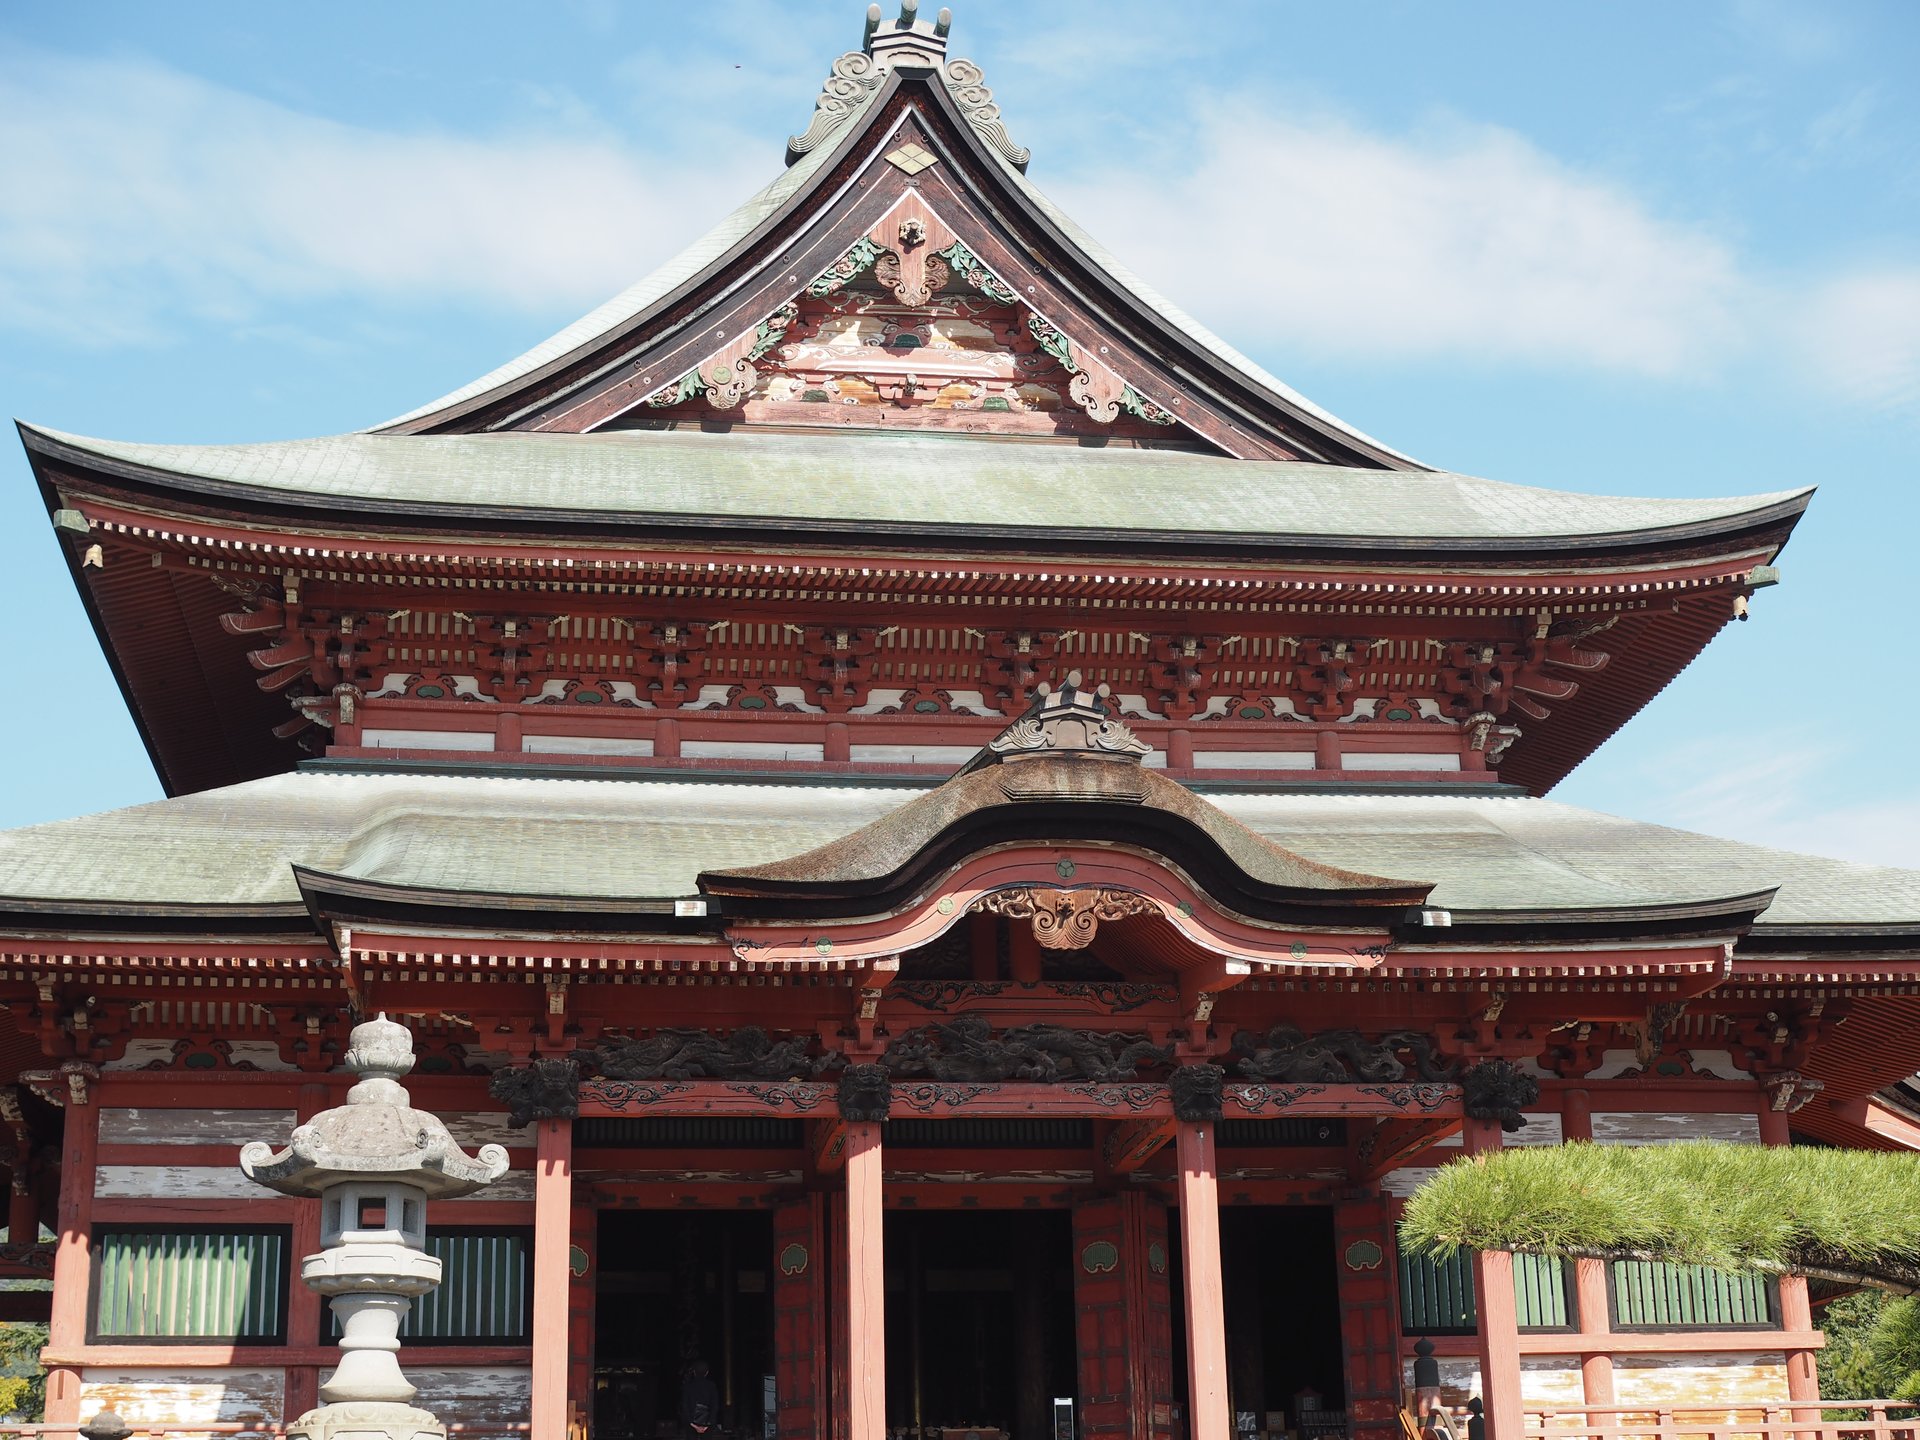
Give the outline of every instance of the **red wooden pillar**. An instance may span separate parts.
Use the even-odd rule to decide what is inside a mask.
[[[1184,1289],[1188,1373],[1189,1433],[1191,1440],[1229,1440],[1231,1428],[1227,1385],[1224,1304],[1222,1279],[1217,1176],[1212,1122],[1179,1122],[1175,1130]]]
[[[1790,1333],[1806,1333],[1814,1330],[1807,1284],[1805,1276],[1787,1275],[1778,1279],[1782,1329]],[[1791,1350],[1785,1354],[1789,1399],[1797,1402],[1819,1400],[1819,1386],[1815,1351]],[[1785,1112],[1772,1109],[1764,1099],[1758,1116],[1762,1144],[1784,1146],[1791,1144],[1789,1120]]]
[[[884,1280],[881,1125],[865,1120],[847,1124],[845,1151],[845,1233],[843,1247],[846,1303],[845,1318],[847,1381],[848,1440],[886,1440]]]
[[[65,1108],[52,1301],[48,1349],[70,1356],[86,1343],[91,1272],[91,1216],[98,1142],[98,1108],[92,1103],[69,1103]],[[45,1392],[45,1418],[48,1425],[75,1424],[79,1418],[81,1378],[79,1369],[62,1366],[49,1369]]]
[[[826,1318],[828,1303],[824,1195],[815,1193],[780,1206],[774,1213],[772,1277],[775,1332],[774,1342],[778,1440],[827,1440],[827,1425]]]
[[[1400,1434],[1398,1415],[1402,1384],[1393,1225],[1387,1200],[1375,1195],[1343,1202],[1334,1208],[1335,1245],[1348,1415],[1354,1440],[1382,1440]]]
[[[536,1121],[535,1218],[533,1254],[533,1332],[531,1390],[531,1440],[567,1440],[568,1400],[569,1273],[568,1254],[572,1218],[571,1121],[547,1119]]]
[[[1605,1262],[1597,1259],[1576,1259],[1573,1274],[1576,1325],[1582,1338],[1581,1362],[1583,1401],[1594,1406],[1612,1406],[1615,1402],[1614,1366],[1608,1340],[1612,1332]],[[1562,1137],[1564,1142],[1590,1142],[1592,1138],[1591,1099],[1588,1091],[1574,1089],[1562,1093]]]
[[[1170,1440],[1173,1392],[1171,1306],[1166,1209],[1158,1200],[1140,1193],[1123,1193],[1080,1202],[1072,1212],[1080,1434],[1083,1440]]]
[[[570,1414],[578,1406],[581,1420],[591,1423],[596,1315],[597,1257],[597,1211],[576,1193],[570,1215],[570,1240],[567,1263],[568,1281],[568,1392]]]
[[[1476,1251],[1473,1262],[1481,1390],[1488,1440],[1521,1440],[1523,1422],[1517,1316],[1511,1252],[1504,1251]],[[1467,1120],[1462,1135],[1467,1154],[1502,1148],[1503,1134],[1497,1122]]]

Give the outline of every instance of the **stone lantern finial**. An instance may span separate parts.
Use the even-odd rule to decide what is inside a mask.
[[[432,1414],[409,1404],[417,1392],[400,1371],[398,1331],[414,1299],[441,1283],[441,1261],[424,1253],[426,1201],[470,1194],[497,1179],[509,1166],[506,1151],[496,1144],[482,1147],[475,1158],[465,1155],[436,1115],[413,1109],[401,1080],[414,1066],[411,1033],[383,1015],[354,1027],[344,1063],[358,1077],[341,1104],[295,1129],[285,1150],[254,1141],[241,1150],[240,1166],[248,1177],[279,1193],[321,1201],[322,1251],[302,1259],[302,1281],[329,1298],[341,1326],[341,1362],[319,1389],[324,1404],[288,1425],[288,1440],[443,1440],[445,1429]]]

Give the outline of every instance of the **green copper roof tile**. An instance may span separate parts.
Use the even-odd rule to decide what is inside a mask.
[[[780,784],[301,773],[0,834],[0,898],[110,903],[249,905],[299,903],[291,865],[404,887],[555,897],[662,899],[694,893],[698,873],[777,861],[849,834],[926,791]],[[1235,794],[1215,798],[1225,814],[1311,861],[1437,883],[1430,903],[1460,912],[1605,909],[1699,901],[1781,887],[1764,925],[1920,925],[1920,872],[1852,864],[1684,832],[1527,797]]]
[[[425,437],[358,434],[241,445],[163,445],[96,440],[27,427],[27,431],[104,460],[286,496],[338,503],[524,510],[573,517],[801,521],[824,525],[886,523],[915,528],[998,529],[1285,538],[1495,542],[1621,536],[1724,521],[1808,495],[1805,489],[1726,499],[1648,499],[1587,495],[1515,485],[1448,472],[1341,468],[1309,463],[1236,460],[1181,452],[996,441],[931,435],[654,432],[572,435],[529,433]]]

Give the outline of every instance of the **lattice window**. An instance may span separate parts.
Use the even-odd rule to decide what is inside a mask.
[[[179,1340],[278,1343],[284,1338],[288,1291],[290,1233],[285,1227],[239,1230],[205,1227],[175,1227],[166,1229],[104,1229],[97,1231],[92,1338],[101,1342]]]
[[[1399,1260],[1402,1323],[1406,1334],[1473,1334],[1478,1325],[1470,1251],[1455,1251],[1439,1256],[1402,1253]],[[1549,1257],[1516,1254],[1513,1258],[1514,1292],[1520,1330],[1563,1330],[1569,1328],[1569,1277],[1565,1263]]]
[[[1702,1266],[1684,1266],[1642,1261],[1616,1261],[1609,1264],[1614,1322],[1620,1329],[1762,1329],[1779,1327],[1772,1286],[1763,1276],[1728,1273]]]

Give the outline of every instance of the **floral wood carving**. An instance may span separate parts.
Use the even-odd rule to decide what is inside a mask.
[[[755,385],[759,375],[753,363],[780,343],[798,315],[797,305],[790,300],[760,322],[754,331],[746,332],[674,381],[649,395],[644,404],[656,408],[670,407],[703,396],[715,409],[735,409]]]
[[[1100,922],[1160,913],[1158,907],[1146,897],[1135,892],[1112,888],[1073,890],[1028,886],[990,892],[974,901],[970,910],[1029,920],[1040,946],[1055,950],[1085,949],[1094,939]]]

